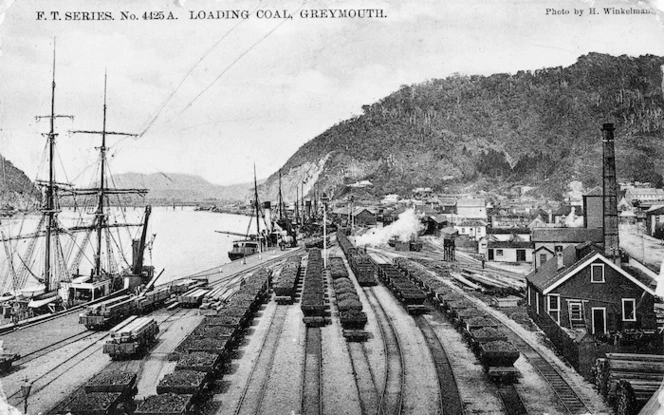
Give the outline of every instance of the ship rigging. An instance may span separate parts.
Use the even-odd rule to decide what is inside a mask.
[[[99,151],[99,173],[88,188],[77,188],[71,184],[57,181],[55,168],[56,140],[55,120],[64,116],[73,120],[73,116],[57,115],[55,111],[55,49],[54,45],[53,64],[53,76],[51,88],[51,114],[36,119],[48,118],[50,122],[49,132],[43,135],[47,136],[46,155],[48,166],[47,180],[35,180],[36,184],[42,189],[42,205],[36,231],[29,233],[23,233],[25,222],[29,223],[28,215],[23,217],[15,234],[6,236],[4,227],[0,235],[7,261],[6,271],[0,279],[0,301],[5,317],[10,313],[14,322],[33,315],[55,311],[110,295],[122,289],[132,289],[144,284],[152,278],[155,267],[143,265],[143,255],[147,240],[147,229],[151,208],[147,205],[142,220],[130,223],[127,218],[121,197],[145,196],[147,189],[117,189],[110,173],[107,157],[107,136],[138,136],[134,134],[107,131],[107,75],[104,79],[103,125],[101,131],[83,130],[72,130],[70,134],[93,134],[101,136],[101,146],[95,148]],[[126,258],[120,229],[126,229],[130,237],[133,256],[131,262]],[[84,259],[92,265],[91,273],[83,275],[79,270]],[[42,261],[35,260],[40,240],[44,241]],[[68,212],[61,220],[62,207],[67,205],[73,208],[73,212]],[[138,229],[139,234],[130,235],[129,228]],[[116,207],[109,198],[113,196],[117,198]],[[90,213],[94,219],[85,218],[84,213]],[[116,220],[115,214],[122,216],[122,220]],[[21,242],[26,249],[18,249]]]

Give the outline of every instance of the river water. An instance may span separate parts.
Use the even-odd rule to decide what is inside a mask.
[[[238,215],[214,213],[205,211],[195,211],[193,207],[154,207],[149,221],[148,232],[148,241],[155,237],[150,249],[145,249],[145,265],[154,265],[157,273],[164,271],[157,284],[161,284],[230,262],[227,253],[232,248],[232,241],[239,237],[216,233],[215,229],[245,234],[251,221],[250,217]],[[0,228],[6,236],[15,236],[20,232],[24,234],[34,231],[39,220],[39,215],[31,215],[24,218],[18,217],[3,219]],[[0,277],[5,278],[10,275],[9,263],[6,253],[9,248],[14,254],[14,267],[18,269],[22,260],[19,256],[29,248],[29,240],[7,243],[0,251]],[[43,257],[43,237],[36,245],[34,251],[36,275],[43,271],[39,268]],[[127,222],[134,223],[140,222],[143,210],[130,208],[126,210]],[[80,214],[65,210],[59,216],[61,222],[67,226],[73,225],[73,218]],[[131,237],[127,234],[126,240],[120,244],[124,247],[126,258],[131,258],[130,241]],[[87,254],[81,262],[80,269],[85,271],[91,267],[91,254]],[[134,238],[138,228],[134,228]],[[21,230],[21,220],[24,224]],[[67,249],[63,242],[65,253]]]

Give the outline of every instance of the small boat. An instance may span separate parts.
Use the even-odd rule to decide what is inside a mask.
[[[260,252],[260,245],[258,241],[252,240],[237,240],[233,242],[232,249],[228,253],[229,258],[231,261],[255,254]]]

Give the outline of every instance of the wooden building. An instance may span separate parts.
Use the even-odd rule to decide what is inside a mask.
[[[533,259],[533,243],[528,241],[509,240],[505,241],[495,240],[487,240],[487,257],[488,261],[517,263],[522,262],[531,263]]]
[[[585,329],[589,333],[596,335],[633,329],[656,329],[656,319],[654,308],[655,293],[648,283],[638,279],[604,256],[602,248],[590,242],[576,246],[568,246],[527,276],[527,303],[532,312],[538,315],[546,313],[560,326],[567,329]]]
[[[533,263],[535,271],[544,263],[554,256],[554,253],[558,250],[562,250],[568,246],[575,245],[588,241],[595,243],[603,243],[604,239],[603,228],[595,228],[591,229],[583,228],[532,228],[532,240],[534,244],[534,258]]]

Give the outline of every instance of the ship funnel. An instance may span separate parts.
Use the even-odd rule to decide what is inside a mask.
[[[308,218],[310,218],[312,215],[312,210],[311,212],[312,206],[311,202],[310,200],[306,200],[305,203],[305,213]]]
[[[272,232],[272,228],[271,207],[271,202],[267,201],[263,202],[263,206],[262,206],[265,217],[265,220],[268,232]]]
[[[604,255],[618,264],[620,263],[618,218],[617,209],[617,187],[615,158],[614,137],[614,127],[612,123],[605,123],[602,128],[603,136],[603,213]]]

